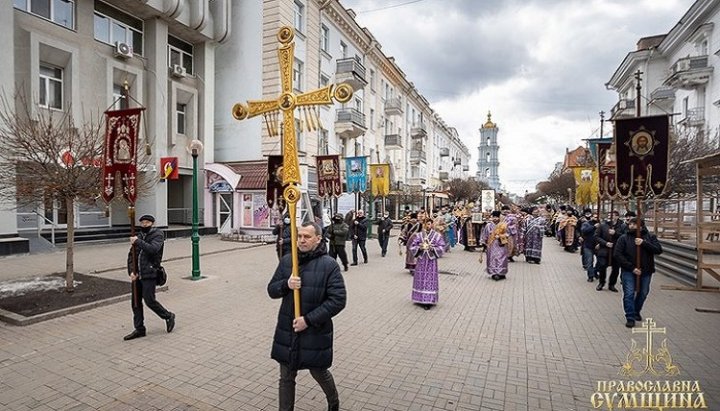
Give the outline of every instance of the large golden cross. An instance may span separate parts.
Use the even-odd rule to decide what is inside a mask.
[[[278,56],[280,65],[281,93],[276,100],[247,100],[247,106],[240,103],[235,104],[232,109],[232,114],[237,121],[280,110],[283,112],[283,169],[282,173],[284,189],[283,196],[288,206],[291,225],[291,238],[292,276],[299,277],[297,241],[296,206],[300,198],[300,191],[297,185],[301,183],[295,127],[294,108],[304,106],[329,105],[334,97],[338,102],[343,103],[349,101],[353,93],[352,87],[345,83],[337,85],[331,85],[308,92],[295,95],[293,91],[294,31],[291,27],[283,26],[278,32],[277,37],[280,44],[278,51]],[[300,317],[300,292],[296,288],[293,293],[295,318]]]

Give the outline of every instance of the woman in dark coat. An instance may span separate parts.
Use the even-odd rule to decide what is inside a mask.
[[[292,266],[291,255],[284,255],[267,287],[269,297],[282,299],[270,357],[280,362],[280,410],[293,408],[295,393],[295,379],[298,370],[307,369],[325,392],[330,409],[339,409],[339,400],[332,375],[328,369],[333,363],[333,326],[332,317],[336,315],[346,306],[346,290],[339,266],[335,260],[327,255],[325,244],[322,240],[322,229],[315,223],[304,223],[298,231],[299,278],[291,277]],[[301,317],[294,319],[293,288],[301,290]]]

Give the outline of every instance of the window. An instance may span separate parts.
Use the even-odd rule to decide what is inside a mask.
[[[301,92],[303,89],[303,62],[295,58],[293,68],[293,87],[295,91]]]
[[[303,151],[303,153],[305,148],[304,145],[303,133],[301,130],[301,120],[296,118],[294,120],[295,123],[296,141],[298,151]]]
[[[354,107],[357,111],[362,112],[362,100],[358,98],[355,98],[354,101]]]
[[[176,106],[177,133],[184,135],[186,131],[186,124],[187,104],[177,103]]]
[[[320,49],[323,51],[329,53],[329,45],[330,41],[329,36],[329,31],[328,27],[321,23]]]
[[[369,80],[371,91],[375,92],[375,71],[372,69],[370,69],[369,74]]]
[[[490,168],[486,168],[485,171],[485,177],[488,178],[492,175],[491,174]]]
[[[188,74],[193,74],[193,46],[190,44],[173,36],[168,35],[168,67],[173,68],[176,64],[184,68]]]
[[[62,110],[63,106],[63,69],[48,65],[42,64],[40,66],[39,85],[39,104],[41,107]]]
[[[328,155],[329,153],[329,137],[328,131],[324,129],[320,129],[319,132],[319,139],[318,154],[321,155]]]
[[[135,54],[142,55],[143,22],[102,2],[95,0],[94,28],[94,35],[96,40],[112,45],[118,42],[125,43],[131,46]]]
[[[487,152],[486,155],[486,162],[490,162],[491,156],[490,152]]]
[[[688,117],[689,113],[689,97],[685,96],[682,102],[683,112],[683,117],[686,118]]]
[[[371,130],[374,130],[375,128],[375,121],[374,116],[375,118],[375,113],[374,109],[370,109],[369,115],[370,119],[370,122],[369,126]]]
[[[491,144],[491,138],[489,137],[487,137],[486,144],[488,146],[492,145]]]
[[[117,110],[121,109],[125,109],[129,108],[129,98],[123,96],[123,86],[118,84],[113,84],[113,109]]]
[[[297,32],[304,33],[304,19],[305,7],[303,3],[297,0],[295,0],[294,5],[294,25]]]
[[[326,74],[322,73],[321,72],[319,83],[320,87],[325,87],[329,85],[329,78]]]
[[[29,12],[35,15],[51,21],[67,28],[74,29],[74,22],[75,0],[13,0],[14,7],[23,11]]]
[[[346,58],[347,56],[347,46],[345,43],[341,41],[340,44],[341,58]]]

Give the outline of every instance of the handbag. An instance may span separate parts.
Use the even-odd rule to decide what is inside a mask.
[[[156,285],[158,286],[162,286],[166,284],[167,280],[167,274],[165,269],[163,266],[159,266],[156,271]]]

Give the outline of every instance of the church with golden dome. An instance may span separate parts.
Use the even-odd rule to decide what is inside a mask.
[[[478,169],[476,176],[478,181],[485,181],[493,190],[500,190],[499,167],[499,159],[498,154],[499,148],[497,139],[498,129],[497,124],[493,123],[491,119],[491,113],[488,111],[486,123],[480,129],[480,144],[478,148],[479,159],[477,163]]]

